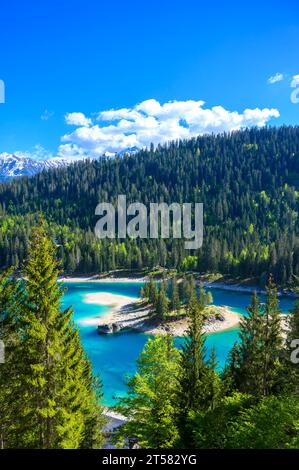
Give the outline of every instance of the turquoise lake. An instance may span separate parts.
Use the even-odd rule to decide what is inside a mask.
[[[137,359],[149,336],[138,332],[129,332],[103,336],[98,334],[95,326],[82,325],[81,321],[88,318],[100,316],[109,310],[109,307],[90,304],[85,303],[85,294],[100,292],[106,292],[138,298],[142,286],[141,282],[106,282],[102,283],[84,282],[64,283],[67,288],[63,301],[63,307],[71,305],[75,312],[74,319],[79,327],[83,345],[90,358],[95,372],[100,374],[103,382],[104,392],[103,404],[108,405],[114,404],[117,397],[122,396],[126,393],[125,376],[134,374]],[[229,306],[235,311],[241,314],[246,314],[246,307],[250,302],[250,293],[236,292],[211,287],[210,291],[213,297],[213,304]],[[208,352],[212,347],[215,347],[220,367],[224,365],[227,355],[234,343],[238,338],[238,329],[235,329],[208,335],[206,343]],[[291,297],[280,296],[280,309],[287,314],[295,302]],[[265,296],[260,295],[260,301],[265,302]],[[175,343],[179,346],[182,340],[178,338]]]

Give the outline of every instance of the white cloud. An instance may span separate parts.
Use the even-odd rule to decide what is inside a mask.
[[[299,84],[299,73],[298,75],[294,75],[292,78],[291,86],[292,88],[296,88]]]
[[[23,158],[27,158],[39,160],[46,160],[52,158],[53,158],[53,154],[47,150],[41,145],[40,144],[36,144],[28,151],[15,151],[14,154],[15,156]]]
[[[87,126],[91,125],[92,121],[90,120],[92,119],[86,118],[84,114],[80,112],[74,112],[70,113],[67,113],[65,117],[65,120],[68,125],[81,126]]]
[[[283,80],[284,79],[284,75],[281,73],[277,73],[273,76],[269,77],[268,82],[270,84],[274,84],[278,82]]]
[[[231,112],[220,106],[215,106],[211,108],[204,108],[204,101],[189,100],[185,101],[173,101],[161,104],[154,99],[149,99],[138,104],[134,107],[103,111],[97,114],[95,122],[81,113],[69,113],[66,117],[66,123],[78,126],[74,131],[61,137],[63,143],[59,148],[59,155],[66,157],[100,156],[104,154],[110,155],[134,147],[142,148],[149,147],[151,143],[155,145],[178,139],[187,139],[205,133],[229,131],[237,130],[244,127],[256,126],[260,127],[265,125],[270,119],[279,117],[279,111],[275,109],[264,108],[246,109],[241,113],[235,111]]]

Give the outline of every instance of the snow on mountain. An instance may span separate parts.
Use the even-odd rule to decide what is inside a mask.
[[[80,159],[78,158],[70,158],[66,159],[57,157],[49,159],[41,160],[34,159],[24,155],[18,155],[6,153],[2,153],[0,156],[0,182],[9,181],[13,178],[20,176],[32,176],[46,169],[65,167],[71,163]],[[118,153],[112,153],[106,152],[104,156],[114,157],[118,155],[122,157],[128,155],[132,155],[141,150],[136,147],[128,148]]]
[[[0,182],[8,181],[15,177],[22,176],[31,176],[36,174],[40,172],[45,169],[56,168],[67,166],[71,161],[65,159],[59,158],[53,158],[46,160],[36,160],[28,157],[18,156],[11,154],[6,153],[2,153],[0,156]]]

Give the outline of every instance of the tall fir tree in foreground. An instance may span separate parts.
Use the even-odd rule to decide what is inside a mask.
[[[205,339],[203,332],[203,327],[204,311],[207,305],[207,295],[203,288],[200,288],[199,298],[197,298],[195,289],[190,292],[190,299],[187,308],[187,314],[190,320],[189,327],[185,336],[181,352],[179,383],[178,395],[179,425],[181,433],[181,437],[183,444],[189,446],[191,442],[190,431],[188,427],[189,416],[194,411],[207,408],[214,399],[212,392],[214,388],[212,382],[217,379],[216,375],[207,362],[206,355]],[[215,365],[213,356],[213,369]]]
[[[23,404],[15,417],[15,433],[10,446],[32,448],[65,448],[98,447],[102,444],[101,428],[103,423],[102,412],[99,402],[99,385],[91,372],[90,364],[82,349],[78,331],[74,326],[72,319],[73,312],[71,308],[61,309],[63,290],[57,282],[59,270],[55,255],[55,247],[47,235],[45,226],[42,221],[40,226],[34,230],[29,248],[29,254],[23,268],[24,280],[22,293],[23,297],[20,314],[20,329],[21,343],[18,350],[22,364],[22,372],[14,379],[18,381]]]
[[[286,365],[285,369],[287,373],[286,380],[289,385],[289,388],[298,398],[299,394],[299,297],[297,297],[289,319],[289,328],[287,337],[286,360]]]
[[[264,316],[265,320],[264,343],[262,354],[262,359],[263,363],[262,368],[262,373],[263,395],[268,396],[272,394],[281,393],[283,364],[283,357],[282,353],[283,349],[283,342],[281,324],[279,304],[277,289],[272,276],[270,275],[267,287],[267,298]]]
[[[148,340],[137,362],[137,372],[128,382],[128,396],[122,399],[117,408],[122,414],[128,417],[128,421],[119,429],[116,439],[123,443],[124,438],[135,438],[141,447],[157,449],[162,448],[174,448],[179,436],[176,420],[176,400],[179,366],[179,351],[175,348],[172,337],[160,335]]]
[[[248,316],[243,316],[240,322],[240,328],[239,335],[240,341],[235,345],[230,354],[229,365],[229,370],[225,371],[224,375],[231,373],[231,377],[235,388],[245,393],[259,396],[263,395],[263,382],[261,378],[263,367],[263,362],[262,358],[264,345],[264,318],[256,292],[253,292],[251,303],[247,308]]]
[[[0,275],[0,340],[4,348],[3,352],[4,354],[3,361],[0,366],[0,449],[10,446],[17,447],[18,416],[24,405],[22,398],[21,380],[23,367],[21,327],[20,322],[23,293],[19,282],[12,277],[13,270],[12,269],[5,272]]]
[[[280,320],[280,314],[277,290],[271,275],[267,286],[267,300],[262,310],[262,308],[256,295],[253,293],[251,305],[247,308],[248,316],[243,318],[240,323],[239,343],[236,343],[230,354],[229,363],[224,375],[232,380],[232,386],[241,392],[250,394],[259,398],[272,394],[276,394],[282,392],[283,382],[283,344]]]

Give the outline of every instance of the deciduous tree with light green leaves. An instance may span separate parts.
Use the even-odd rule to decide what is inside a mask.
[[[121,427],[117,435],[118,442],[122,443],[126,437],[136,439],[141,447],[154,449],[163,448],[175,448],[179,435],[176,420],[176,402],[179,367],[179,351],[175,348],[172,337],[160,335],[148,340],[137,362],[137,372],[128,382],[128,396],[122,399],[117,407],[118,411],[128,417],[128,421]]]

